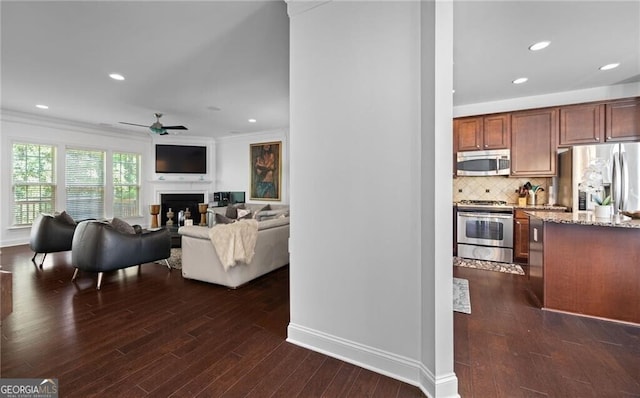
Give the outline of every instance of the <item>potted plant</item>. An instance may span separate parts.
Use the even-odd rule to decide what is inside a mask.
[[[593,199],[596,203],[596,205],[594,208],[594,214],[596,218],[610,218],[612,214],[612,208],[611,195],[607,195],[603,200],[598,197],[594,196]]]

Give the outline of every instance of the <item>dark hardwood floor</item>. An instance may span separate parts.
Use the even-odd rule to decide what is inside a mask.
[[[106,274],[101,292],[95,290],[96,275],[81,273],[75,285],[71,280],[70,253],[49,254],[41,271],[30,261],[32,253],[25,246],[3,248],[0,262],[4,269],[14,272],[14,312],[3,321],[1,329],[0,377],[58,377],[62,397],[108,396],[113,397],[250,397],[362,397],[422,397],[421,392],[415,387],[285,342],[289,311],[288,268],[283,268],[236,290],[184,279],[178,270],[169,271],[161,265],[148,264]],[[472,315],[454,313],[455,337],[455,367],[461,397],[640,397],[640,328],[631,326],[539,310],[534,305],[526,277],[496,272],[454,267],[454,276],[469,279]]]
[[[95,289],[96,275],[81,273],[75,284],[71,282],[70,252],[49,254],[41,271],[31,261],[32,254],[26,246],[3,248],[0,262],[4,270],[13,271],[14,311],[1,323],[0,378],[59,378],[60,397],[321,397],[424,397],[418,388],[315,352],[285,342],[289,313],[289,268],[280,269],[237,290],[232,290],[211,284],[183,279],[179,270],[168,271],[164,265],[150,264],[105,274],[100,292]]]
[[[454,276],[469,279],[472,315],[454,313],[455,369],[459,382],[459,392],[462,397],[581,397],[640,397],[640,327],[541,310],[535,307],[533,295],[530,291],[526,276],[516,275],[458,267],[454,267]]]

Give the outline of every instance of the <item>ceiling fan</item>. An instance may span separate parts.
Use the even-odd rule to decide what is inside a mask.
[[[156,118],[156,122],[149,126],[144,125],[125,122],[121,122],[119,123],[124,124],[137,126],[144,127],[148,127],[152,133],[162,135],[166,135],[169,133],[165,130],[189,130],[184,126],[180,125],[176,126],[163,126],[160,122],[160,118],[164,114],[160,113],[155,113]]]

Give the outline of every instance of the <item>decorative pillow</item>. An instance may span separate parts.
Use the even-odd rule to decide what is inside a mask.
[[[237,213],[238,209],[245,209],[245,205],[246,204],[242,203],[240,204],[232,205],[228,205],[226,210],[226,214],[224,215],[228,218],[235,219],[239,218]]]
[[[135,234],[136,232],[135,228],[129,224],[125,221],[116,217],[114,217],[111,222],[111,224],[118,232],[122,233]]]
[[[253,214],[253,218],[256,219],[258,218],[258,214],[262,211],[267,211],[271,209],[270,205],[268,204],[265,205],[259,208],[257,208]]]
[[[251,215],[251,210],[245,209],[237,209],[237,219],[247,219],[252,218]]]
[[[278,218],[287,217],[289,216],[289,210],[287,209],[281,209],[277,210],[272,210],[262,211],[257,215],[256,220],[261,221],[270,220]]]
[[[67,224],[72,225],[76,225],[75,221],[66,211],[62,211],[61,213],[55,215],[54,217],[55,219]]]
[[[215,213],[215,220],[216,224],[228,224],[233,223],[237,220],[228,217],[224,215],[217,213]]]

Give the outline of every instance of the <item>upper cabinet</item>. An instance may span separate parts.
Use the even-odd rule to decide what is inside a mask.
[[[454,152],[494,149],[511,149],[511,176],[529,176],[548,177],[556,175],[556,155],[558,146],[587,145],[611,142],[640,141],[640,97],[603,101],[506,113],[454,118]],[[456,157],[454,153],[454,177],[455,173]]]
[[[596,144],[604,142],[605,122],[605,105],[601,103],[594,104],[585,104],[566,106],[559,108],[560,122],[559,146],[567,146],[585,144]]]
[[[511,113],[511,176],[554,176],[556,172],[556,159],[558,128],[558,108],[545,108],[536,110],[515,112]]]
[[[510,114],[496,114],[484,116],[459,118],[454,120],[454,139],[457,151],[489,150],[490,149],[508,149],[510,144]]]
[[[629,99],[611,102],[606,104],[606,119],[605,142],[635,141],[640,141],[640,98]]]

